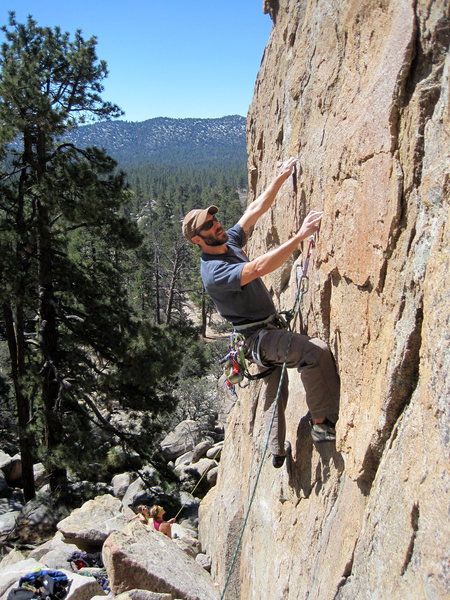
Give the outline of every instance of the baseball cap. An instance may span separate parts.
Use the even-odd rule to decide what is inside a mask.
[[[218,207],[213,205],[205,209],[194,209],[189,212],[185,217],[182,224],[182,233],[190,242],[195,235],[196,235],[199,228],[206,222],[208,214],[212,215],[218,212]]]

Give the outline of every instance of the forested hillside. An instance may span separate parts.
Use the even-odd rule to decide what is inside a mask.
[[[132,275],[127,286],[134,309],[143,318],[150,319],[158,324],[185,320],[187,316],[186,308],[187,304],[197,303],[203,334],[206,326],[206,320],[213,309],[213,305],[204,294],[198,268],[199,254],[195,246],[187,243],[181,233],[181,222],[185,214],[193,208],[215,204],[220,207],[220,218],[225,227],[230,227],[241,213],[243,199],[247,192],[244,168],[180,168],[146,165],[127,169],[127,178],[131,191],[128,210],[132,220],[137,222],[143,241],[131,254],[130,266]]]
[[[82,148],[93,145],[102,148],[124,167],[146,164],[200,167],[238,168],[246,164],[246,140],[245,117],[236,115],[213,119],[175,119],[159,117],[142,122],[108,121],[82,126],[66,134],[63,138]]]

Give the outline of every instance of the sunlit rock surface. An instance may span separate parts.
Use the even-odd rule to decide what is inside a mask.
[[[290,371],[290,398],[287,414],[293,460],[277,472],[266,458],[225,598],[286,600],[446,598],[448,593],[448,528],[449,334],[449,197],[448,41],[448,4],[443,0],[351,1],[299,0],[266,0],[263,5],[275,23],[262,62],[247,120],[250,201],[262,191],[288,156],[298,156],[301,167],[284,185],[273,208],[259,220],[247,249],[251,258],[286,239],[298,229],[309,208],[325,212],[309,272],[310,286],[303,299],[302,314],[308,334],[329,341],[341,376],[341,402],[337,444],[312,445],[300,377]],[[258,402],[261,384],[254,383],[245,390],[239,390],[239,400],[229,416],[217,483],[201,504],[200,541],[212,560],[211,575],[223,587],[248,506],[265,440],[261,407]],[[291,308],[296,294],[296,272],[303,256],[295,255],[290,263],[265,279],[279,309]]]

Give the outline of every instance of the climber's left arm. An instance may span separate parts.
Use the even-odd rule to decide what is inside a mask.
[[[280,173],[275,177],[267,188],[249,205],[241,218],[238,222],[245,232],[247,233],[252,226],[256,223],[260,216],[266,212],[272,205],[281,186],[291,174],[297,161],[296,157],[290,157],[283,165]]]

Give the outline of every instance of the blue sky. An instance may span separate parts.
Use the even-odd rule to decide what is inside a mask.
[[[114,0],[0,0],[0,24],[7,24],[9,10],[14,10],[18,21],[24,23],[29,13],[42,26],[60,26],[62,30],[72,33],[77,29],[81,29],[85,38],[96,35],[98,39],[97,52],[99,58],[107,61],[109,74],[104,83],[104,99],[117,103],[125,112],[123,120],[138,121],[161,116],[177,118],[212,118],[235,114],[246,116],[253,94],[254,85],[264,49],[269,39],[272,23],[269,16],[263,14],[263,0],[131,0],[127,2]]]

